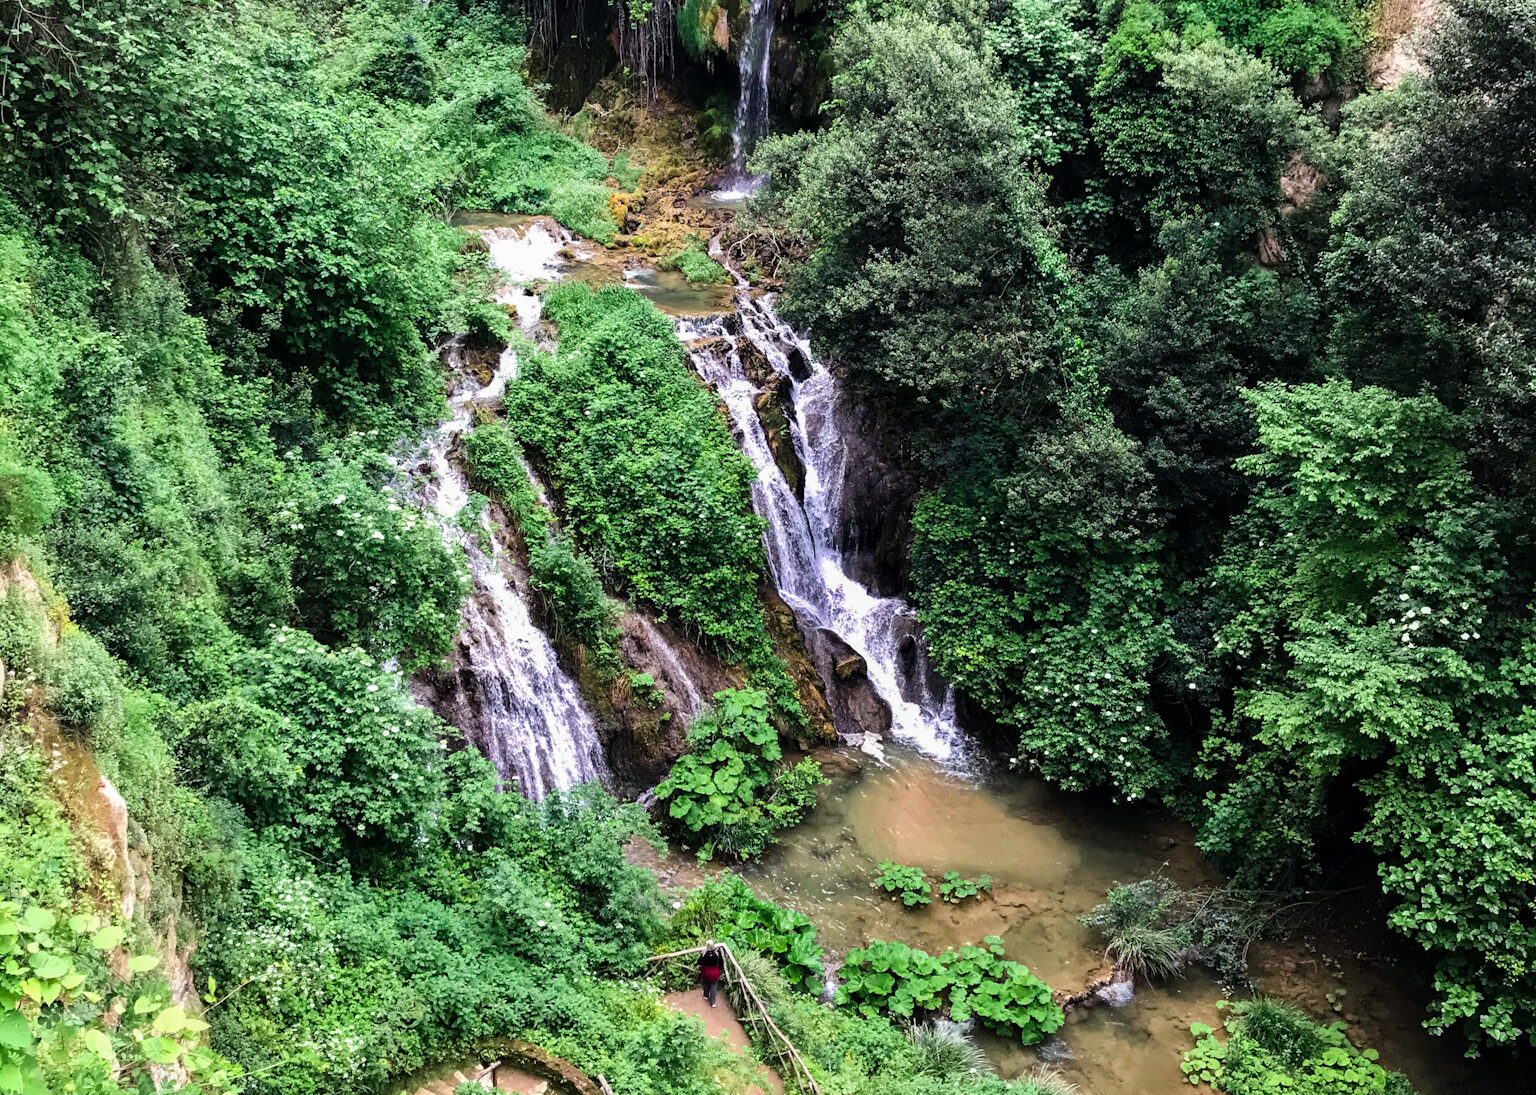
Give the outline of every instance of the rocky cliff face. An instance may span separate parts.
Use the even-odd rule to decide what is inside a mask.
[[[837,549],[843,552],[849,575],[881,597],[903,596],[908,588],[910,549],[913,537],[911,518],[920,483],[914,470],[901,460],[898,429],[893,422],[891,412],[844,383],[834,413],[848,451],[840,497]]]

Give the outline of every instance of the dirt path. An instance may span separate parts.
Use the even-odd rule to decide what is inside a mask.
[[[724,992],[720,994],[718,1007],[710,1008],[698,987],[686,991],[670,993],[665,999],[670,1008],[703,1018],[708,1036],[713,1037],[724,1035],[734,1050],[751,1060],[752,1046],[744,1027],[734,1014],[724,997]],[[760,1084],[749,1089],[749,1095],[784,1095],[784,1089],[779,1076],[765,1065],[758,1065]]]

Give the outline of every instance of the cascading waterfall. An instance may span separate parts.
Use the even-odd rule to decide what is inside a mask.
[[[510,348],[503,353],[491,380],[484,387],[455,396],[450,402],[452,417],[430,438],[424,460],[431,472],[430,501],[443,522],[444,534],[465,548],[475,588],[463,611],[459,658],[441,682],[425,684],[433,706],[487,755],[504,779],[514,779],[523,794],[537,801],[556,789],[608,778],[601,743],[575,683],[562,670],[548,638],[533,622],[523,593],[509,574],[511,567],[494,535],[488,537],[488,554],[478,531],[461,528],[460,516],[469,502],[468,481],[449,455],[457,439],[470,427],[472,404],[498,398],[516,374],[517,356]],[[485,233],[493,261],[519,281],[549,275],[562,241],[536,222],[519,235],[503,228]],[[538,321],[538,296],[512,286],[498,297],[499,302],[517,305],[524,328],[530,332]],[[479,530],[490,530],[488,516],[480,515]]]
[[[746,172],[746,161],[755,144],[768,130],[768,89],[769,61],[774,22],[773,0],[751,0],[746,31],[741,43],[738,60],[740,86],[733,127],[733,156],[732,163],[735,185],[728,187],[728,191],[748,191],[754,188]]]
[[[770,571],[781,596],[795,611],[804,629],[827,628],[863,656],[871,685],[891,709],[893,732],[934,757],[951,760],[964,741],[955,720],[953,691],[930,669],[915,613],[902,599],[877,597],[848,575],[835,539],[839,491],[848,450],[834,412],[838,383],[823,364],[815,362],[805,342],[773,312],[771,298],[753,298],[743,285],[736,300],[743,334],[792,387],[791,437],[805,471],[804,503],[797,499],[776,462],[754,407],[760,390],[743,370],[739,341],[720,319],[678,322],[679,337],[688,344],[695,370],[717,390],[731,415],[743,450],[759,472],[753,490],[755,509],[769,523],[764,537]],[[790,366],[791,351],[800,359],[799,376]]]

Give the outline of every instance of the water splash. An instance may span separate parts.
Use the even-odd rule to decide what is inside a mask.
[[[956,760],[965,740],[956,723],[953,692],[931,669],[914,610],[901,599],[876,597],[849,575],[835,536],[848,447],[836,415],[837,381],[823,364],[814,361],[808,345],[773,311],[771,297],[753,298],[743,284],[736,300],[742,335],[733,335],[723,320],[679,321],[678,331],[700,376],[715,388],[731,415],[742,449],[759,472],[752,489],[755,510],[766,520],[765,545],[770,572],[783,599],[794,609],[803,629],[830,629],[864,658],[869,681],[891,710],[893,733],[938,759]],[[775,460],[754,406],[760,390],[746,374],[740,354],[741,338],[750,341],[791,388],[794,413],[790,434],[805,472],[804,501],[797,499]]]
[[[451,417],[429,439],[423,461],[432,475],[426,496],[441,519],[445,536],[463,547],[469,560],[474,589],[464,609],[455,668],[435,685],[423,686],[436,693],[432,705],[479,747],[505,779],[515,779],[522,794],[538,801],[554,790],[594,780],[607,782],[608,775],[595,725],[574,682],[562,671],[548,638],[533,622],[522,590],[485,514],[474,531],[461,527],[460,517],[470,498],[466,476],[449,456],[457,440],[469,427],[474,403],[499,398],[518,370],[516,353],[505,349],[488,384],[460,393],[450,400]],[[518,279],[553,277],[554,236],[537,222],[521,234],[509,228],[484,233],[494,262]],[[537,296],[511,285],[497,299],[516,304],[526,331],[538,324]]]

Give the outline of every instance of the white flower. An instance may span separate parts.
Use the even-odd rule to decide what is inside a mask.
[[[339,506],[345,503],[346,497],[343,493],[334,499],[332,504]]]
[[[380,531],[376,530],[371,533],[371,538],[377,540],[384,540],[384,534]]]

